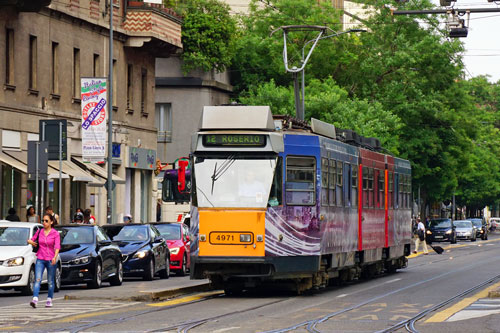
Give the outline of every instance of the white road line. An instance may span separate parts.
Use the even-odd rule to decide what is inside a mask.
[[[385,284],[393,283],[394,282],[402,280],[400,279],[402,278],[398,278],[388,281],[386,281]]]
[[[338,295],[337,298],[342,298],[347,296],[350,294],[340,294],[342,295]]]

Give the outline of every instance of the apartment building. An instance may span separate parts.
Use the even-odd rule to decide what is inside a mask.
[[[110,8],[109,1],[97,0],[21,0],[0,2],[0,70],[0,133],[0,217],[4,219],[9,208],[14,207],[23,220],[28,206],[35,205],[36,183],[27,177],[27,141],[40,141],[39,120],[67,119],[67,158],[62,167],[62,199],[59,203],[59,162],[49,161],[48,180],[40,183],[38,197],[38,207],[51,205],[57,213],[61,212],[61,223],[68,223],[77,207],[91,209],[99,224],[107,223],[107,193],[104,184],[107,179],[107,164],[84,163],[82,156],[82,118],[80,94],[80,77],[107,77],[109,65],[109,28]],[[113,121],[113,147],[112,156],[114,189],[113,194],[114,222],[121,221],[123,214],[131,214],[136,222],[154,221],[156,205],[155,187],[153,183],[157,152],[157,130],[155,120],[155,57],[167,57],[181,49],[181,19],[171,10],[160,5],[154,7],[139,1],[113,0],[113,54],[112,58],[113,102],[111,109]]]

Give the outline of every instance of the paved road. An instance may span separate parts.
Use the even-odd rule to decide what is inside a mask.
[[[125,282],[122,287],[108,287],[98,290],[99,299],[95,299],[86,288],[66,288],[56,296],[71,295],[70,299],[56,299],[54,309],[31,309],[27,304],[30,298],[0,294],[2,300],[0,308],[0,331],[70,331],[105,332],[184,331],[191,327],[190,332],[249,332],[294,329],[298,332],[305,332],[308,325],[321,332],[378,332],[393,324],[411,317],[495,276],[500,275],[500,269],[495,260],[500,249],[500,236],[492,235],[489,241],[465,242],[454,245],[440,244],[447,249],[444,254],[412,255],[409,260],[409,267],[394,274],[367,281],[362,281],[339,287],[330,287],[324,290],[297,297],[286,292],[270,291],[258,293],[248,293],[238,297],[228,297],[219,291],[192,294],[182,297],[157,302],[147,301],[110,301],[119,295],[160,290],[174,284],[185,285],[193,282],[184,277],[173,277],[168,280],[157,280],[148,283],[138,280]],[[467,332],[500,331],[500,300],[487,298],[489,288],[498,288],[500,279],[496,279],[478,289],[427,315],[415,325],[420,332]],[[199,323],[194,320],[210,319]]]

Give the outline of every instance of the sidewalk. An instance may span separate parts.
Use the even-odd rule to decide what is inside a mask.
[[[63,298],[67,300],[94,300],[98,299],[118,301],[141,301],[143,302],[156,301],[196,292],[212,290],[208,280],[190,280],[188,275],[184,277],[172,276],[168,279],[156,279],[152,281],[142,281],[139,279],[132,279],[124,278],[124,282],[122,286],[110,287],[108,283],[104,282],[102,287],[98,289],[81,289],[68,292]]]

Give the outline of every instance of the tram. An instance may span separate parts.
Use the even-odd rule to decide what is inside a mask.
[[[344,281],[373,276],[406,267],[411,241],[411,167],[409,161],[381,153],[378,139],[359,137],[355,132],[337,129],[332,125],[312,118],[310,127],[307,123],[282,116],[273,117],[269,106],[206,106],[203,111],[199,131],[193,135],[191,161],[192,192],[191,203],[191,279],[209,278],[214,285],[230,293],[266,284],[279,282],[291,286],[298,292],[326,286],[331,278]]]

